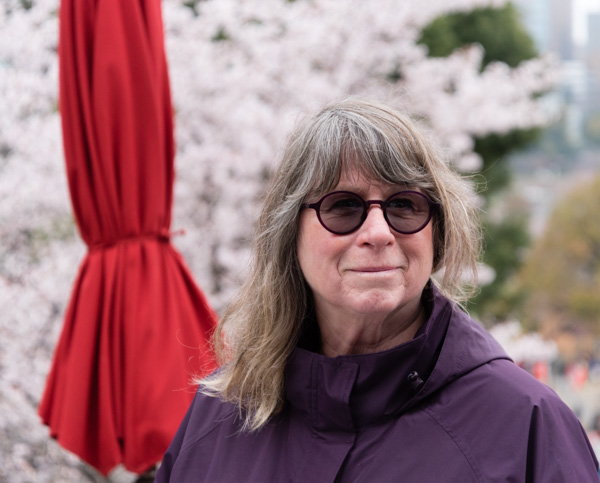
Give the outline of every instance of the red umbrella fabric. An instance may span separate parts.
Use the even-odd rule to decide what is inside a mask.
[[[160,0],[61,0],[59,52],[60,71],[60,106],[68,181],[76,220],[82,237],[89,248],[78,273],[38,413],[60,444],[105,474],[121,463],[131,472],[142,473],[161,459],[193,396],[191,376],[205,374],[215,368],[214,356],[207,341],[217,318],[193,280],[179,253],[171,245],[169,236],[174,175],[173,116],[165,55]]]

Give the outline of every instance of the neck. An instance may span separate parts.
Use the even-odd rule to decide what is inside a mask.
[[[322,314],[317,314],[322,342],[321,351],[325,356],[334,357],[342,355],[374,353],[390,349],[413,339],[417,331],[424,321],[425,313],[423,306],[419,303],[413,308],[402,313],[391,313],[384,316],[355,314],[351,317],[333,317]]]

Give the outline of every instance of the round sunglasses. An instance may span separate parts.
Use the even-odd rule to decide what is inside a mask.
[[[402,191],[393,194],[385,200],[365,200],[358,194],[348,191],[334,191],[325,195],[315,203],[306,203],[302,205],[303,209],[307,208],[314,209],[321,224],[326,230],[337,235],[345,235],[353,232],[359,228],[367,218],[369,207],[377,203],[382,208],[385,220],[392,229],[402,234],[413,234],[422,230],[429,222],[433,216],[433,212],[439,205],[424,194],[416,191]]]

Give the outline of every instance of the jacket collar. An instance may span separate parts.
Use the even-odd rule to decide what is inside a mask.
[[[431,285],[426,291],[424,297],[425,308],[430,315],[412,340],[386,351],[370,354],[340,356],[332,358],[298,347],[293,353],[286,371],[286,396],[291,405],[305,414],[314,428],[320,431],[351,431],[391,417],[402,411],[424,384],[432,371],[443,342],[454,306]]]
[[[329,358],[315,352],[299,347],[295,349],[286,369],[286,397],[291,406],[303,413],[311,426],[318,431],[331,431],[352,432],[359,428],[397,416],[464,374],[494,359],[509,359],[505,352],[489,333],[440,293],[430,282],[424,293],[423,302],[429,316],[412,340],[387,351],[372,354],[341,356]],[[310,341],[301,347],[318,347],[318,341]],[[318,333],[313,332],[310,337],[318,337]]]

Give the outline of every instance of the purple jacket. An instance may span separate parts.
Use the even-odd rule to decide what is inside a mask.
[[[598,464],[581,425],[571,411],[554,392],[514,364],[491,336],[434,289],[429,304],[430,315],[413,340],[385,352],[329,358],[299,347],[293,353],[286,372],[286,408],[257,433],[241,432],[236,407],[198,393],[168,450],[158,471],[156,482],[379,482],[458,482],[558,482],[575,483],[598,482]]]

